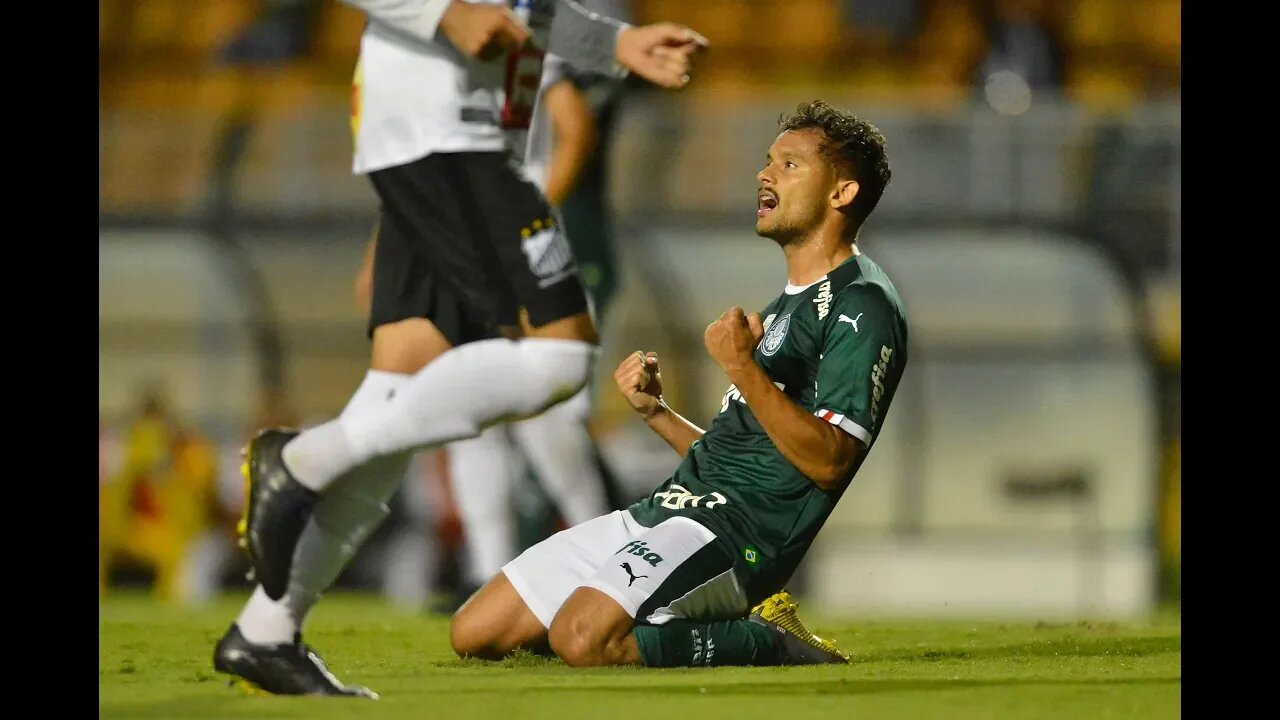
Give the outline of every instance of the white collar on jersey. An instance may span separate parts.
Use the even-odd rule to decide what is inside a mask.
[[[795,295],[801,293],[814,285],[827,279],[826,274],[811,283],[801,286],[793,285],[789,281],[783,291],[788,295]]]
[[[793,285],[789,281],[784,289],[785,293],[789,295],[795,295],[800,293],[822,281],[826,280],[828,276],[824,275],[811,283],[801,286]],[[856,257],[860,255],[860,252],[855,244],[853,247],[853,256]]]

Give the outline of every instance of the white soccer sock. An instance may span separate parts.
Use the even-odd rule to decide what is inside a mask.
[[[259,585],[255,589],[236,622],[243,636],[251,643],[262,645],[274,645],[291,642],[300,625],[293,617],[287,601],[289,596],[282,597],[280,601],[273,601],[266,594],[263,588]]]
[[[383,412],[339,418],[306,431],[285,446],[283,459],[298,482],[321,493],[338,476],[371,458],[427,448],[476,436],[483,428],[496,423],[537,415],[552,405],[572,396],[586,384],[597,348],[593,344],[570,340],[527,338],[517,340],[495,339],[465,344],[448,351],[414,375],[387,404]]]
[[[542,484],[569,526],[574,526],[605,514],[609,511],[603,478],[596,460],[593,441],[587,430],[586,421],[590,413],[590,388],[584,388],[577,395],[538,416],[512,425],[512,432],[522,451],[529,460]]]
[[[447,448],[451,489],[464,530],[466,559],[462,575],[469,584],[480,586],[498,573],[503,565],[516,556],[516,524],[510,496],[516,481],[517,467],[505,426],[495,426],[487,429],[477,437],[452,443]]]
[[[279,601],[272,601],[260,587],[256,589],[237,620],[242,633],[251,642],[261,644],[289,643],[300,629],[309,610],[338,576],[368,537],[389,513],[386,503],[393,495],[405,475],[411,455],[401,454],[377,459],[345,473],[317,504],[312,520],[305,526],[295,551],[288,590]],[[409,379],[408,375],[370,370],[344,410],[341,417],[377,412]]]

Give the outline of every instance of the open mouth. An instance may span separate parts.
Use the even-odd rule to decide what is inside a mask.
[[[778,203],[778,197],[771,191],[761,191],[758,195],[757,217],[763,217],[777,207]]]

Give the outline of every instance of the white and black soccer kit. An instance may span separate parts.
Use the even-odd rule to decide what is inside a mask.
[[[364,11],[368,18],[353,82],[351,121],[355,147],[353,172],[368,175],[382,203],[368,332],[383,324],[413,317],[428,317],[454,345],[497,336],[499,327],[517,325],[519,308],[525,308],[534,327],[587,310],[587,301],[569,246],[546,198],[521,167],[543,74],[546,51],[553,50],[577,68],[615,74],[614,44],[623,24],[590,12],[572,0],[521,0],[532,38],[520,52],[485,63],[457,51],[437,27],[447,3],[436,0],[342,0]]]

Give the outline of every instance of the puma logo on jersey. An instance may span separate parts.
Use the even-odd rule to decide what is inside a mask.
[[[851,319],[847,315],[841,314],[838,317],[838,322],[847,322],[853,326],[854,332],[858,332],[859,328],[857,322],[864,313],[860,313],[857,317]]]
[[[830,290],[831,282],[829,280],[820,285],[817,296],[812,300],[817,306],[818,319],[822,321],[828,313],[832,297]]]

